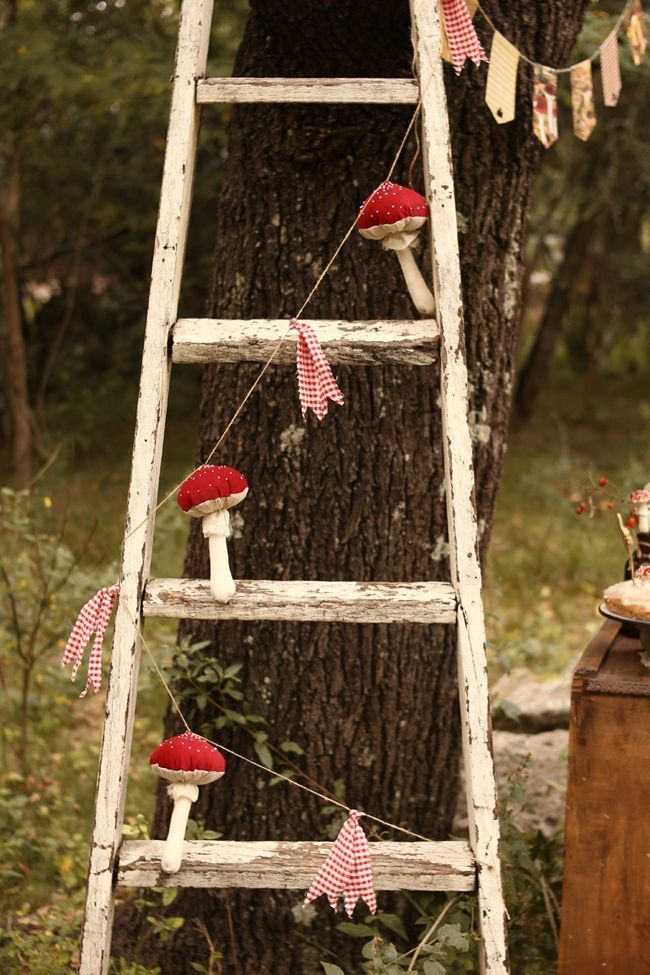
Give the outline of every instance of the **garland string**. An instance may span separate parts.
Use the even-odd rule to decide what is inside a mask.
[[[349,813],[354,808],[343,802],[309,787],[289,777],[278,771],[271,769],[252,759],[211,739],[205,738],[212,745],[241,761],[250,765],[273,777],[277,778],[314,796],[329,805],[335,805]],[[125,602],[120,603],[126,611],[133,625],[137,635],[149,658],[151,663],[183,725],[188,732],[192,730],[152,651]],[[430,843],[438,842],[433,839],[388,821],[364,811],[363,816],[369,820],[419,840]]]
[[[512,45],[517,51],[521,60],[534,67],[542,66],[547,67],[551,67],[556,74],[572,72],[578,65],[586,61],[593,62],[599,57],[602,43],[589,56],[581,59],[580,61],[565,67],[557,68],[531,59],[517,48],[516,45]],[[609,30],[605,39],[613,33],[618,33],[624,20],[629,8],[632,6],[633,0],[627,0],[613,28]],[[493,31],[500,34],[505,37],[502,31],[499,30],[490,16],[481,5],[477,2],[477,8],[486,22]]]
[[[235,410],[228,423],[209,453],[203,464],[208,464],[224,441],[243,410],[248,400],[259,384],[275,358],[280,348],[292,330],[290,325],[279,339],[251,385]],[[355,217],[309,293],[294,318],[299,318],[313,297],[331,268],[335,260],[355,229],[357,217]],[[425,90],[420,95],[418,102],[402,138],[384,181],[389,181],[395,169],[411,131],[421,110]],[[138,523],[125,535],[124,542],[128,539],[147,523],[151,517],[176,494],[183,482],[181,482],[159,501],[153,511]]]

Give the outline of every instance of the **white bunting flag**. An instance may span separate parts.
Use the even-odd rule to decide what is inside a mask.
[[[518,50],[499,32],[495,31],[493,36],[487,80],[485,101],[496,121],[501,124],[512,121],[515,117],[515,103],[519,54]]]

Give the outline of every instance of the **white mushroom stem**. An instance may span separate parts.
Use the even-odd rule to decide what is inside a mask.
[[[210,573],[210,589],[216,601],[225,604],[235,595],[236,587],[230,570],[228,552],[226,539],[230,536],[230,516],[228,510],[223,510],[206,515],[203,520],[203,535],[209,539]]]
[[[170,822],[168,833],[161,860],[161,864],[163,871],[169,874],[177,873],[180,868],[182,857],[182,850],[189,813],[192,805],[198,798],[199,792],[197,785],[183,782],[169,784],[167,789],[168,795],[175,802]]]
[[[637,530],[641,533],[650,533],[650,503],[646,502],[636,503],[634,507],[639,520],[638,521]]]
[[[395,251],[399,260],[404,278],[410,295],[418,311],[423,315],[433,315],[435,311],[435,303],[434,298],[424,279],[416,262],[411,247],[407,247]]]

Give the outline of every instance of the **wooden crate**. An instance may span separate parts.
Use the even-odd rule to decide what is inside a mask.
[[[650,972],[650,672],[641,662],[639,641],[621,634],[618,624],[607,622],[588,646],[575,669],[572,688],[565,846],[565,857],[559,975],[642,975]]]

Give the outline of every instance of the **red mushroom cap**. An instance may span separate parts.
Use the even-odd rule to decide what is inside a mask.
[[[646,488],[642,489],[638,489],[630,493],[627,499],[627,502],[632,504],[639,503],[650,503],[650,489]]]
[[[190,731],[163,741],[150,755],[150,764],[162,777],[171,781],[193,781],[199,784],[204,784],[220,777],[225,772],[226,762],[219,750],[202,737]]]
[[[646,564],[638,567],[635,572],[635,579],[639,581],[644,582],[650,583],[650,565]]]
[[[233,507],[245,498],[248,491],[248,483],[245,477],[234,468],[222,465],[201,465],[182,483],[178,496],[178,503],[183,511],[191,513],[199,506],[207,506],[197,511],[198,516],[210,513],[209,503],[218,501],[217,510]]]
[[[416,218],[417,226],[422,226],[429,212],[428,203],[422,195],[406,187],[387,181],[379,186],[362,204],[357,221],[357,228],[362,232],[371,228],[381,226],[389,226],[410,218]],[[399,229],[408,229],[403,227]]]

